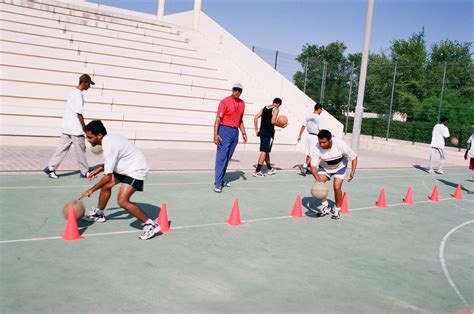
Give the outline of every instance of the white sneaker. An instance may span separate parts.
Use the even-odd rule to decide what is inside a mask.
[[[160,225],[156,224],[152,223],[154,224],[144,224],[143,230],[139,237],[142,240],[147,240],[153,237],[160,232],[161,228]]]
[[[331,214],[331,218],[336,220],[341,218],[339,217],[341,217],[340,210],[334,207],[330,212]]]
[[[439,169],[435,171],[437,174],[444,174],[444,171],[441,169]]]
[[[264,177],[264,175],[262,171],[257,172],[253,173],[253,176],[256,177]]]
[[[433,174],[434,172],[434,170],[433,169],[429,169],[428,172],[429,174]]]
[[[93,222],[97,222],[102,223],[106,222],[106,219],[104,214],[102,210],[100,214],[98,207],[86,213],[82,219],[86,221]]]
[[[231,184],[228,182],[224,182],[223,185],[223,187],[231,187]]]
[[[272,175],[276,174],[276,170],[273,168],[269,170],[266,174],[268,175]]]
[[[309,207],[309,211],[310,210],[315,213],[321,215],[319,216],[324,216],[330,213],[330,209],[329,207],[324,205],[320,205],[315,209]]]
[[[54,168],[46,166],[43,170],[50,178],[55,179],[59,179],[58,175],[56,173]]]

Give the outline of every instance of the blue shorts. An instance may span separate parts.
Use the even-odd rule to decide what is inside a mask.
[[[263,152],[270,153],[272,148],[273,142],[273,137],[260,137],[260,152]]]
[[[337,178],[344,180],[347,169],[347,165],[343,166],[345,167],[339,169],[335,171],[334,172],[326,169],[320,166],[319,166],[318,170],[318,174],[320,174],[324,175],[330,179],[333,175],[336,179]]]

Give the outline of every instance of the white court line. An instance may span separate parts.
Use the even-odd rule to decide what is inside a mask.
[[[61,188],[86,188],[94,183],[92,181],[90,184],[84,185],[59,185],[25,186],[20,186],[0,187],[0,190],[25,189],[38,189]],[[302,182],[307,180],[299,177],[299,179],[288,179],[266,180],[256,180],[234,181],[231,183],[239,185],[245,182],[246,184],[251,183],[256,183],[260,185],[267,183],[271,184],[277,182]],[[145,186],[171,186],[194,185],[212,185],[212,181],[198,181],[196,182],[182,182],[160,183],[145,183]],[[377,176],[361,177],[357,177],[353,180],[377,179],[396,178],[405,178],[424,177],[427,175],[413,175],[411,176],[402,175],[398,176]],[[453,174],[446,174],[443,176],[453,176],[462,175],[465,173],[457,173]]]
[[[23,242],[37,241],[46,240],[52,240],[61,239],[61,237],[57,236],[55,237],[33,238],[26,239],[6,240],[0,241],[0,244],[5,244]],[[101,233],[82,234],[83,237],[103,236],[108,235],[123,234],[132,233],[136,233],[141,232],[136,230],[130,230],[126,231],[122,231]],[[267,221],[292,218],[290,215],[271,217],[242,220],[243,223],[247,223],[263,221]],[[221,222],[217,223],[199,224],[194,225],[180,226],[172,227],[173,230],[178,229],[183,229],[204,227],[221,225],[225,225],[227,222]],[[349,212],[353,211],[357,211],[369,209],[375,209],[379,207],[374,206],[349,209]],[[403,203],[393,204],[387,205],[387,207],[410,206]],[[420,201],[414,202],[414,204],[431,202],[433,201],[428,200],[426,201]],[[439,199],[439,201],[457,200],[453,198],[446,198],[444,199]]]
[[[471,223],[474,223],[474,220],[471,220],[464,223],[455,227],[448,232],[443,238],[440,245],[439,252],[439,258],[443,271],[444,274],[450,285],[467,308],[468,304],[469,305],[451,278],[451,277],[448,271],[444,256],[444,251],[447,240],[452,233],[453,233],[464,226]]]

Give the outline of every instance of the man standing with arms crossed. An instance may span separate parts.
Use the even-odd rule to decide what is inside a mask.
[[[228,164],[236,148],[239,138],[239,128],[242,134],[244,144],[247,143],[247,137],[243,121],[243,117],[245,108],[245,102],[240,97],[244,87],[239,83],[234,83],[232,90],[232,95],[225,98],[220,102],[214,126],[214,142],[217,146],[215,165],[215,172],[214,191],[217,193],[221,193],[224,186],[230,186],[224,182],[224,178]]]
[[[55,179],[59,178],[56,173],[56,169],[65,157],[71,146],[74,145],[77,160],[80,172],[80,177],[85,178],[88,176],[88,171],[89,169],[86,157],[86,153],[85,138],[83,128],[85,125],[83,114],[84,100],[83,95],[83,91],[87,91],[91,85],[96,85],[88,74],[82,74],[79,79],[79,85],[70,93],[63,118],[62,123],[62,132],[58,146],[54,154],[49,161],[47,165],[43,170],[50,178]]]

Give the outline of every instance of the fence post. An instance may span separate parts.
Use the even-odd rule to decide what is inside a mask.
[[[376,119],[372,119],[372,133],[371,131],[372,135],[372,139],[374,139],[375,131]]]
[[[416,129],[415,125],[415,121],[413,119],[412,126],[412,145],[416,144],[415,143],[415,133]]]
[[[397,66],[397,62],[395,62],[393,78],[392,85],[391,97],[390,102],[390,108],[389,113],[387,130],[386,137],[386,141],[388,141],[389,134],[391,121],[392,117],[393,100],[394,94],[395,82],[396,78]]]
[[[307,56],[306,61],[305,71],[304,78],[304,87],[303,92],[306,93],[307,77],[308,68],[309,64],[309,56]]]
[[[277,50],[275,56],[275,61],[274,68],[276,71],[277,67],[278,53],[278,52]]]

